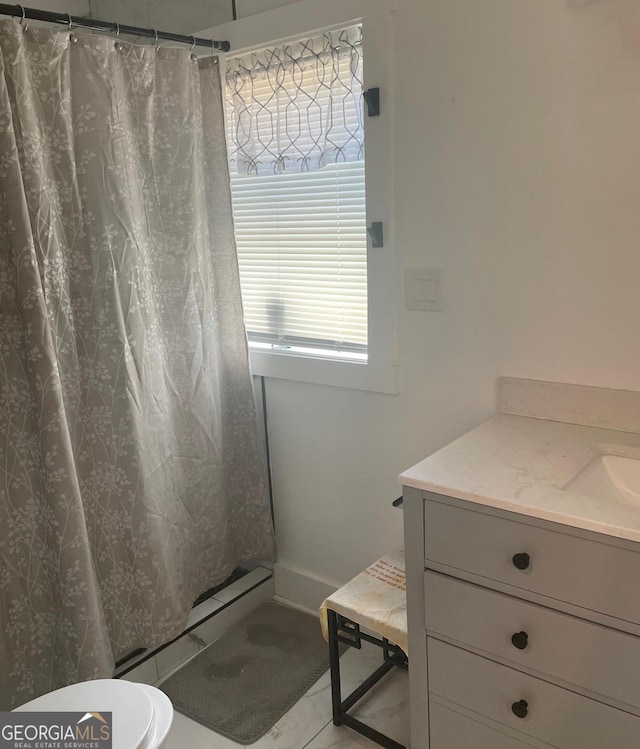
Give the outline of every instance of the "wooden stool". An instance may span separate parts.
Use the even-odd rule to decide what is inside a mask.
[[[345,725],[388,749],[406,749],[403,745],[352,716],[348,711],[376,684],[394,667],[408,668],[404,553],[397,552],[381,558],[325,600],[320,609],[323,632],[329,644],[333,721],[334,725]],[[383,662],[364,682],[343,700],[341,688],[339,653],[341,643],[358,649],[362,648],[362,640],[381,647]]]

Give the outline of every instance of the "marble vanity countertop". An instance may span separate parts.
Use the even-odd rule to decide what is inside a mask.
[[[603,454],[640,458],[640,434],[507,414],[499,414],[401,474],[399,478],[402,485],[496,508],[633,541],[640,541],[640,506],[600,500],[565,490],[565,486],[594,458]]]

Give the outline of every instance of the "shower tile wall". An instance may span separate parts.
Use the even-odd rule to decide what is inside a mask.
[[[272,570],[258,567],[208,600],[193,609],[187,626],[191,626],[194,621],[214,614],[210,618],[150,658],[145,660],[121,677],[127,680],[152,684],[161,678],[165,677],[212,642],[218,639],[232,626],[261,604],[271,600],[274,594]],[[258,586],[253,590],[247,592],[252,586]]]

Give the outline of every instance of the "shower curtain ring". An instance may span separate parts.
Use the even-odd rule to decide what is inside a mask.
[[[193,50],[196,45],[196,38],[193,36],[191,36],[192,43],[190,49],[190,51],[194,51]]]
[[[70,31],[72,27],[72,19],[70,14],[68,13],[66,13],[67,19],[68,31]]]
[[[158,33],[156,29],[152,29],[154,33],[154,42],[156,53],[159,49],[158,40],[159,40]]]
[[[28,25],[26,23],[26,12],[23,6],[21,5],[17,5],[16,7],[20,8],[21,14],[20,25],[25,32],[28,28]]]
[[[118,22],[114,22],[115,31],[116,39],[114,45],[115,49],[120,52],[123,48],[122,44],[119,40],[120,32],[120,26]]]

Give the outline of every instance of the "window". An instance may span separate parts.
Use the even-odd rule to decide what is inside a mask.
[[[232,195],[245,318],[251,345],[282,352],[359,361],[367,361],[367,251],[362,78],[362,27],[353,27],[250,53],[226,61],[227,121]]]
[[[236,231],[246,325],[251,343],[320,355],[332,355],[344,358],[365,359],[367,350],[366,221],[364,161],[350,164],[334,164],[313,172],[269,177],[233,177],[232,185]]]
[[[315,46],[329,33],[334,41],[346,30],[361,27],[363,53],[358,57],[362,67],[359,86],[380,88],[381,110],[379,117],[364,117],[360,132],[349,117],[339,118],[344,138],[331,144],[319,141],[305,165],[298,162],[299,170],[274,168],[273,152],[291,156],[292,143],[286,141],[291,130],[291,119],[283,132],[270,128],[275,138],[255,141],[256,127],[230,133],[228,146],[238,244],[255,245],[246,255],[240,247],[240,263],[245,313],[251,337],[250,351],[253,373],[269,377],[388,393],[398,393],[398,370],[395,353],[395,306],[398,284],[394,258],[392,124],[392,54],[394,0],[301,0],[198,33],[203,36],[229,39],[232,51],[219,59],[226,81],[229,71],[240,73],[237,60],[244,60],[244,67],[251,70],[269,50],[280,50],[312,41]],[[305,200],[317,200],[311,241],[307,239],[310,228],[299,221],[294,249],[313,256],[314,246],[304,246],[307,240],[318,244],[325,262],[339,253],[339,261],[333,264],[334,282],[344,312],[336,315],[336,300],[316,293],[327,294],[330,286],[317,267],[311,275],[316,284],[300,298],[299,308],[292,305],[287,285],[300,287],[302,267],[292,261],[273,273],[281,288],[276,294],[263,290],[265,274],[250,265],[252,254],[279,253],[272,237],[284,227],[285,198],[303,211]],[[366,226],[376,220],[384,223],[384,248],[373,248],[366,240]],[[275,183],[280,206],[260,204],[256,190],[273,193]],[[330,241],[317,242],[327,226],[319,220],[338,222]],[[235,127],[228,114],[246,99],[246,89],[240,100],[226,106],[227,127]],[[362,147],[362,131],[366,145],[366,171],[356,151]],[[362,98],[359,91],[349,111],[362,113]],[[321,202],[330,182],[336,198]],[[330,146],[347,150],[346,158],[336,158]],[[291,254],[281,239],[281,257]],[[251,123],[251,106],[243,121]],[[272,116],[260,107],[261,119]],[[334,219],[319,214],[321,206]],[[301,317],[306,320],[304,330],[296,320]],[[295,188],[279,189],[298,180]],[[288,111],[281,97],[280,112]],[[238,150],[238,134],[243,148]]]

